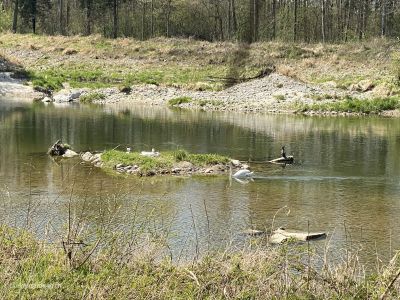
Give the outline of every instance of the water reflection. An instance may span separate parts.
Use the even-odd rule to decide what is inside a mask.
[[[275,225],[304,229],[310,224],[311,230],[334,232],[332,243],[339,249],[350,239],[359,240],[387,256],[389,242],[395,247],[400,247],[400,226],[397,221],[400,210],[400,155],[400,122],[395,119],[371,118],[327,118],[296,116],[198,112],[150,107],[133,107],[118,105],[107,107],[32,105],[0,101],[0,163],[1,217],[10,223],[22,226],[27,222],[27,205],[31,205],[30,217],[40,231],[51,221],[55,227],[65,222],[68,201],[72,201],[76,211],[87,210],[85,217],[93,222],[100,222],[99,214],[119,208],[119,212],[114,221],[119,227],[133,220],[133,214],[150,219],[156,231],[165,226],[171,229],[170,243],[178,254],[185,245],[193,243],[195,228],[204,248],[209,241],[213,247],[218,247],[238,238],[237,233],[248,227],[269,228],[277,211],[287,205],[291,214],[277,213]],[[230,180],[227,176],[180,178],[163,177],[142,179],[129,177],[114,176],[73,159],[56,164],[45,153],[49,145],[60,137],[78,151],[111,149],[119,145],[124,148],[129,146],[138,151],[155,148],[159,151],[180,148],[199,153],[214,152],[249,161],[255,173],[255,180],[246,184]],[[282,145],[286,145],[287,153],[295,155],[296,163],[285,168],[263,162],[277,157]],[[138,201],[141,209],[137,213]]]

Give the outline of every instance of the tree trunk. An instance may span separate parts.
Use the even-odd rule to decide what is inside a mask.
[[[154,0],[151,0],[151,37],[154,37]]]
[[[298,14],[298,0],[294,0],[294,16],[293,33],[293,41],[296,42],[297,40],[297,30]]]
[[[235,35],[237,32],[237,20],[236,13],[235,0],[231,0],[232,16],[232,24],[233,28],[232,28]]]
[[[141,28],[142,26],[141,35],[141,39],[144,40],[145,38],[145,24],[146,8],[146,1],[143,1],[142,4],[142,17]]]
[[[322,25],[321,23],[322,29],[321,27],[322,31],[322,42],[325,43],[325,0],[322,0],[321,5],[321,17]]]
[[[17,31],[18,14],[19,13],[18,11],[19,5],[18,0],[15,0],[14,12],[13,17],[13,25],[12,30],[13,28],[13,33],[16,33]]]
[[[118,0],[113,0],[113,37],[115,40],[118,36]]]
[[[386,0],[380,0],[382,1],[381,4],[381,37],[384,37],[386,34]]]
[[[65,28],[64,30],[67,35],[69,34],[70,20],[70,8],[71,10],[70,4],[70,0],[65,0],[67,1],[66,10],[66,21]]]
[[[63,0],[59,0],[59,13],[58,11],[59,15],[59,30],[58,30],[61,35],[64,35],[65,32],[64,32],[63,11],[64,4]]]
[[[272,0],[272,20],[273,18],[272,23],[272,39],[275,40],[276,38],[276,0]]]
[[[36,0],[33,0],[32,3],[32,9],[31,13],[32,21],[32,33],[35,34],[36,34],[36,5],[37,4]]]
[[[90,35],[91,33],[91,11],[92,7],[91,6],[91,1],[93,0],[86,0],[86,31],[86,35]]]

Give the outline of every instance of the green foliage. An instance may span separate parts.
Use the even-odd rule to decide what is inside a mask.
[[[278,95],[274,95],[274,98],[277,100],[281,101],[285,100],[285,96],[280,94]]]
[[[192,102],[192,98],[188,97],[177,97],[179,98],[174,98],[169,100],[168,103],[169,106],[176,106],[181,104],[188,103]]]
[[[309,105],[300,106],[299,109],[301,111],[334,111],[339,112],[362,113],[376,113],[387,110],[391,110],[395,109],[400,108],[400,101],[399,97],[375,98],[370,100],[347,97],[345,99],[340,101],[327,103],[316,103]]]
[[[0,9],[0,32],[11,30],[12,22],[12,14],[11,10],[4,10]]]
[[[98,100],[105,99],[105,95],[101,93],[97,92],[93,92],[91,93],[90,93],[83,95],[79,98],[80,103],[87,104],[93,103],[94,101]]]
[[[189,154],[186,150],[179,149],[175,151],[174,150],[173,156],[174,154],[174,157],[177,162],[181,161],[185,161],[188,158]]]
[[[204,166],[220,164],[226,164],[230,162],[230,158],[216,154],[189,154],[187,161],[188,161],[197,166]]]
[[[50,91],[56,91],[61,89],[63,81],[60,78],[56,77],[52,77],[51,75],[41,74],[37,74],[34,72],[29,72],[30,76],[29,77],[31,80],[34,88],[37,89],[44,89]]]

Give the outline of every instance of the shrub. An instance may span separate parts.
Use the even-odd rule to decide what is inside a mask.
[[[96,100],[100,100],[105,98],[105,95],[101,93],[97,92],[93,92],[88,94],[82,95],[79,99],[81,104],[82,103],[87,104],[92,103]]]
[[[173,154],[173,155],[176,161],[182,161],[186,160],[189,154],[187,151],[180,149],[176,150]]]

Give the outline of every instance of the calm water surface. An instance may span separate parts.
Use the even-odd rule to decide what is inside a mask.
[[[339,118],[198,112],[152,107],[130,107],[114,105],[109,107],[61,106],[9,102],[3,99],[0,103],[0,217],[9,224],[23,226],[30,223],[40,235],[50,227],[56,231],[67,219],[67,204],[71,198],[75,212],[83,211],[91,223],[99,222],[99,216],[119,206],[118,212],[113,219],[113,225],[122,228],[140,220],[158,231],[163,230],[170,232],[169,241],[174,253],[190,252],[196,235],[201,247],[223,247],[229,241],[238,242],[243,238],[239,231],[248,228],[269,228],[275,215],[274,225],[304,230],[327,231],[333,248],[338,249],[353,241],[361,242],[365,249],[364,256],[371,259],[377,250],[384,257],[400,247],[400,120],[380,118]],[[47,148],[60,137],[77,151],[110,149],[119,146],[123,149],[129,146],[138,151],[154,148],[160,151],[181,148],[198,153],[218,153],[249,162],[256,175],[255,181],[244,184],[229,180],[228,176],[210,177],[159,177],[141,179],[134,177],[112,176],[101,170],[80,163],[79,158],[55,163],[46,154]],[[297,164],[284,168],[264,162],[279,155],[281,145],[286,145],[287,152],[295,156]]]

